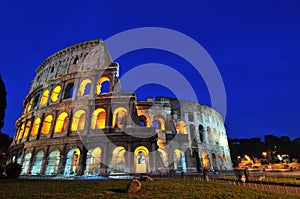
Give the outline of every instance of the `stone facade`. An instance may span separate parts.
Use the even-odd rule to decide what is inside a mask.
[[[102,40],[92,40],[68,47],[54,54],[45,60],[36,70],[36,75],[31,84],[30,91],[24,101],[24,112],[16,122],[16,132],[8,154],[10,161],[16,161],[23,165],[22,175],[105,175],[113,173],[159,173],[174,170],[178,172],[193,172],[200,171],[204,168],[216,170],[228,170],[232,169],[224,122],[219,113],[208,107],[197,103],[164,97],[150,98],[145,101],[137,101],[134,93],[126,93],[122,91],[118,77],[119,65],[112,61],[105,45]]]

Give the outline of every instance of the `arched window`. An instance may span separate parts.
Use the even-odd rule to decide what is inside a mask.
[[[26,139],[28,136],[30,129],[31,125],[31,121],[29,119],[26,124],[24,132],[23,139]]]
[[[97,83],[96,92],[97,95],[105,93],[108,93],[110,88],[110,79],[107,77],[101,77],[98,81]]]
[[[57,133],[66,131],[67,129],[68,113],[64,112],[63,112],[58,115],[60,116],[58,116],[56,121],[55,128],[54,132]]]
[[[49,94],[49,90],[47,90],[49,89],[45,90],[43,94],[40,102],[40,106],[42,106],[46,104],[48,100]]]
[[[79,58],[80,57],[76,56],[73,61],[73,64],[78,64],[79,60]]]
[[[33,162],[34,160],[33,165],[31,172],[32,175],[39,175],[41,171],[42,164],[44,156],[44,152],[43,151],[39,151],[35,156]]]
[[[61,91],[61,86],[56,86],[53,90],[51,94],[51,102],[57,102],[59,98],[59,95]]]
[[[178,171],[181,171],[186,172],[186,163],[185,156],[184,152],[178,149],[175,149],[173,153],[174,163],[174,169]]]
[[[91,94],[90,93],[91,85],[92,81],[90,79],[86,79],[82,81],[80,85],[78,95],[79,97],[83,96]]]
[[[33,126],[31,132],[31,136],[37,136],[39,128],[41,121],[41,119],[40,118],[36,118],[33,124]]]
[[[72,120],[71,131],[83,130],[85,125],[86,113],[84,110],[78,110],[74,115]]]
[[[30,164],[30,160],[32,155],[31,152],[30,152],[26,153],[26,154],[24,158],[23,165],[22,164],[23,167],[21,175],[22,174],[27,174],[28,172],[28,171]]]
[[[218,142],[218,136],[217,131],[214,127],[213,131],[214,129],[214,141],[217,142]]]
[[[149,160],[148,161],[149,157],[148,158],[149,151],[146,147],[142,146],[140,146],[136,148],[134,152],[135,171],[137,173],[146,173],[148,168],[147,167]]]
[[[96,147],[96,148],[89,150],[88,155],[87,153],[86,166],[86,172],[91,175],[98,175],[100,174],[101,158],[101,152],[102,152],[100,147]]]
[[[207,126],[207,138],[208,144],[211,140],[211,131],[209,126]]]
[[[79,149],[80,148],[73,148],[67,153],[67,157],[65,166],[64,175],[68,176],[69,175],[73,175],[77,174],[78,170],[79,163],[80,159],[80,155],[81,153]]]
[[[42,126],[41,133],[42,135],[46,135],[49,134],[50,130],[52,125],[53,119],[52,115],[47,115],[44,120]]]
[[[47,167],[46,171],[46,175],[54,175],[58,173],[58,171],[60,160],[60,152],[57,148],[56,150],[52,151],[49,155]]]
[[[34,108],[38,105],[39,97],[40,99],[40,94],[36,95],[33,102],[32,103],[32,108]]]
[[[119,146],[115,148],[112,153],[112,159],[110,167],[112,170],[112,172],[124,172],[125,166],[125,157],[124,155],[126,151],[124,147],[123,146]]]
[[[21,123],[23,124],[21,125],[18,133],[18,140],[21,140],[24,130],[25,127],[25,123]]]
[[[98,129],[105,128],[106,116],[106,112],[103,108],[99,108],[97,109],[93,112],[92,117],[91,128],[94,129]]]
[[[199,132],[200,142],[203,142],[205,140],[204,133],[204,127],[201,125],[199,125]]]
[[[127,125],[127,110],[125,108],[121,107],[114,109],[113,117],[113,121],[112,126],[115,127],[120,127],[118,128],[126,127]]]
[[[29,112],[31,110],[33,101],[33,98],[31,98],[27,106],[27,112]]]
[[[142,127],[146,127],[147,125],[147,119],[144,115],[140,115],[142,116],[139,116],[140,126]]]
[[[155,116],[152,122],[152,126],[157,129],[164,130],[166,130],[165,124],[165,120],[164,120],[163,116],[159,115],[157,116]]]
[[[178,122],[177,127],[176,125],[177,133],[182,134],[186,134],[186,125],[183,121],[179,121],[181,122]]]
[[[64,95],[64,99],[72,98],[73,96],[74,87],[74,83],[71,83],[67,84]]]

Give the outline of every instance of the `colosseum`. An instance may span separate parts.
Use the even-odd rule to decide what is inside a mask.
[[[138,101],[134,92],[123,92],[118,76],[119,65],[112,61],[107,48],[102,40],[98,39],[76,44],[59,51],[47,58],[36,70],[36,75],[31,83],[30,90],[24,101],[24,112],[16,122],[16,132],[9,150],[8,157],[10,162],[17,162],[23,166],[22,175],[61,176],[95,176],[121,174],[148,173],[160,173],[172,171],[179,172],[198,172],[204,169],[219,171],[232,169],[231,160],[223,118],[218,112],[209,107],[193,102],[172,98],[162,97],[148,98],[144,101]]]

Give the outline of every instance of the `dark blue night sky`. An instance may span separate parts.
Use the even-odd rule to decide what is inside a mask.
[[[227,112],[226,123],[228,138],[241,138],[262,137],[267,134],[272,134],[278,136],[288,135],[292,138],[300,137],[300,90],[299,86],[300,64],[300,1],[296,0],[240,1],[135,1],[85,1],[47,1],[12,1],[1,2],[0,11],[0,22],[1,28],[0,42],[1,46],[0,51],[1,58],[0,71],[6,85],[8,106],[6,112],[5,125],[2,131],[12,137],[15,132],[15,122],[22,113],[22,104],[29,90],[30,84],[35,75],[35,70],[42,61],[57,51],[75,43],[98,38],[106,39],[115,34],[130,29],[149,26],[173,29],[187,35],[195,40],[205,48],[218,67],[223,79],[227,95]],[[152,62],[164,64],[175,68],[186,77],[198,92],[198,99],[201,104],[210,105],[210,98],[204,81],[194,76],[194,72],[185,60],[171,53],[153,49],[132,51],[116,60],[120,65],[120,76],[132,67],[142,64]],[[145,85],[137,90],[138,99],[144,99],[148,96],[172,96],[171,92],[166,88],[156,85]]]

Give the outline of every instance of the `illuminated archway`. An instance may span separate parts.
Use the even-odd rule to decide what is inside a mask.
[[[93,149],[92,149],[88,151],[87,155],[86,164],[86,173],[89,175],[98,175],[100,174],[101,160],[101,153],[102,151],[100,147],[98,147]]]
[[[135,172],[138,173],[146,173],[148,171],[149,157],[149,150],[144,146],[140,146],[136,148],[134,152],[134,158]]]
[[[49,96],[49,90],[48,89],[44,91],[40,102],[40,106],[42,106],[46,104],[48,100]]]
[[[216,157],[217,156],[213,153],[211,154],[212,160],[212,166],[215,171],[218,170],[217,162]]]
[[[152,126],[157,129],[164,130],[166,130],[165,123],[165,118],[164,120],[163,116],[162,116],[158,115],[160,116],[155,116],[152,122]]]
[[[118,147],[117,147],[113,150],[112,154],[111,167],[111,171],[113,172],[117,172],[115,173],[119,172],[123,173],[125,170],[125,157],[124,155],[126,151],[124,147],[120,146]]]
[[[37,136],[39,128],[41,121],[41,119],[40,118],[36,118],[33,124],[31,132],[31,136]]]
[[[54,175],[58,174],[58,170],[60,161],[60,151],[57,149],[53,151],[49,154],[47,167],[46,171],[46,175]]]
[[[177,133],[182,134],[186,134],[187,133],[186,130],[186,124],[182,121],[178,122],[178,123],[176,127]]]
[[[105,93],[108,93],[109,91],[110,83],[110,79],[107,77],[102,77],[98,80],[96,88],[96,93],[97,95]]]
[[[210,169],[210,163],[209,156],[206,152],[202,152],[202,157],[203,167],[206,169]]]
[[[42,135],[46,135],[49,134],[50,130],[52,125],[53,119],[52,115],[47,115],[44,120],[42,126],[41,133]]]
[[[79,88],[78,95],[79,97],[83,96],[88,95],[90,94],[90,90],[92,81],[90,79],[86,79],[82,81]]]
[[[69,175],[76,175],[78,171],[78,167],[80,159],[80,153],[81,155],[79,148],[73,148],[68,152],[67,157],[64,173],[64,175],[68,176]]]
[[[24,132],[23,139],[26,139],[28,136],[30,129],[31,125],[31,121],[29,119],[26,124]]]
[[[29,112],[31,110],[33,102],[33,98],[31,98],[27,106],[27,112]]]
[[[83,110],[80,110],[76,111],[74,115],[72,120],[71,131],[83,130],[85,126],[86,114],[87,113]]]
[[[39,175],[41,172],[42,162],[43,164],[44,153],[43,151],[39,151],[34,157],[34,161],[33,166],[31,171],[31,175]]]
[[[174,161],[174,169],[177,171],[181,171],[186,172],[186,163],[185,156],[184,152],[178,149],[175,149],[173,153]]]
[[[127,125],[127,110],[123,107],[119,107],[115,109],[113,115],[113,119],[112,126],[115,127],[120,127],[118,128],[126,127]]]
[[[23,122],[19,130],[18,134],[18,138],[16,139],[21,140],[22,138],[25,126],[25,122],[24,124]]]
[[[26,154],[24,158],[22,170],[22,174],[27,174],[28,172],[29,167],[30,163],[31,156],[32,156],[31,152],[30,152],[26,153]]]
[[[51,102],[57,102],[59,98],[59,95],[61,91],[61,86],[56,86],[53,90],[51,94]]]
[[[62,114],[61,112],[57,118],[55,126],[55,128],[54,132],[57,133],[63,132],[67,130],[67,129],[68,113],[64,112],[62,112]]]
[[[106,112],[103,108],[99,108],[95,110],[92,115],[91,128],[94,129],[98,129],[105,128],[106,116]]]

